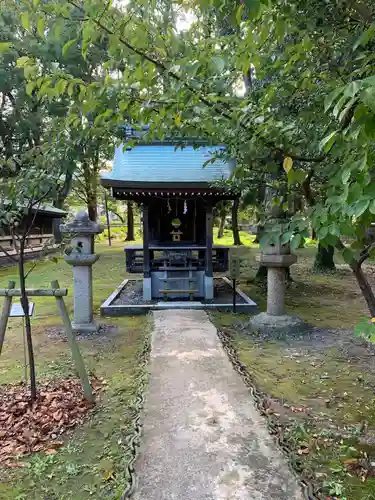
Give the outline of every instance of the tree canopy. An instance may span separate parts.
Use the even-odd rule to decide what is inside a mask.
[[[64,117],[54,121],[56,133],[68,140],[74,158],[82,165],[94,163],[101,148],[117,138],[120,127],[129,122],[134,126],[149,125],[148,138],[197,136],[228,145],[226,154],[236,159],[237,167],[232,182],[245,189],[247,198],[264,205],[265,190],[272,190],[272,203],[280,208],[281,222],[267,227],[262,240],[263,245],[278,241],[296,248],[313,228],[321,244],[340,247],[347,262],[357,270],[373,249],[367,235],[375,214],[373,159],[375,74],[373,70],[374,26],[374,4],[367,0],[362,2],[310,0],[302,4],[296,0],[174,0],[116,2],[96,0],[26,1],[20,3],[6,0],[21,23],[19,30],[1,36],[2,59],[17,59],[16,75],[26,80],[26,99],[38,99],[38,109],[64,108]],[[17,53],[18,43],[22,40],[22,51]]]

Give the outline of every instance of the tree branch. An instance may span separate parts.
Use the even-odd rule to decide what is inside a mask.
[[[119,35],[119,41],[135,54],[151,63],[162,72],[166,72],[175,80],[181,83],[190,91],[197,96],[201,102],[214,109],[225,118],[232,120],[232,116],[218,107],[216,103],[209,100],[185,81],[178,75],[169,69],[164,63],[145,53],[130,43],[123,37]],[[115,32],[103,24],[101,20],[93,19],[94,22],[105,32],[109,35],[115,35]],[[72,0],[68,0],[68,3],[84,13],[84,9],[79,5],[78,5]]]
[[[124,219],[118,212],[114,210],[109,207],[109,211],[116,215],[121,221],[123,223],[125,223]]]
[[[359,259],[358,260],[358,266],[361,266],[365,260],[366,260],[370,257],[371,251],[375,249],[375,242],[366,247],[361,253],[361,255]]]
[[[0,246],[0,250],[9,258],[14,262],[17,263],[17,258],[16,258],[8,252],[9,251],[5,249],[1,243]]]
[[[162,73],[167,73],[176,81],[180,83],[194,95],[196,95],[201,102],[216,111],[220,115],[230,121],[233,121],[232,115],[228,111],[228,106],[225,106],[226,111],[219,107],[217,103],[210,100],[206,97],[177,74],[170,70],[166,64],[144,52],[135,46],[123,37],[119,36],[119,41],[127,48],[131,51],[154,65]],[[326,157],[324,156],[314,158],[310,158],[289,154],[284,152],[283,156],[289,156],[295,160],[307,162],[320,162]],[[115,35],[115,32],[102,23],[101,18],[99,19],[92,18],[93,22],[108,35]],[[84,14],[85,13],[84,8],[76,4],[74,0],[67,0],[69,4],[77,9]],[[240,123],[241,128],[247,131],[252,130],[244,124]],[[278,149],[273,143],[271,149]]]

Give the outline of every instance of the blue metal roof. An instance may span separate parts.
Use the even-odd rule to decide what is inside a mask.
[[[177,149],[172,145],[138,145],[130,150],[124,150],[122,145],[116,148],[112,172],[102,176],[102,180],[108,185],[113,181],[128,183],[205,183],[209,184],[220,179],[228,179],[234,166],[233,162],[226,162],[220,159],[203,167],[206,161],[213,157],[215,151],[225,149],[224,146],[202,146],[196,149],[192,146]]]

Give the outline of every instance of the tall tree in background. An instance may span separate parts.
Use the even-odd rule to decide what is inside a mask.
[[[223,200],[216,204],[214,208],[214,212],[215,218],[219,219],[219,226],[217,236],[218,240],[219,239],[223,238],[226,221],[226,219],[230,212],[230,203],[227,201]]]
[[[179,32],[172,22],[165,33],[165,20],[160,15],[163,2],[153,2],[137,10],[133,4],[106,8],[97,0],[87,0],[83,5],[72,0],[57,3],[37,3],[32,12],[32,26],[48,21],[52,26],[64,19],[73,19],[82,29],[82,43],[72,38],[67,46],[86,51],[90,46],[106,42],[111,59],[103,60],[101,85],[73,77],[72,72],[45,71],[42,79],[34,79],[41,93],[63,95],[70,90],[76,99],[67,119],[73,127],[82,124],[81,113],[86,109],[99,115],[106,127],[114,127],[131,118],[132,123],[150,123],[149,137],[177,134],[202,136],[227,145],[227,154],[237,160],[236,174],[244,177],[260,171],[268,174],[269,184],[278,195],[272,199],[286,215],[290,199],[301,187],[310,170],[324,179],[325,200],[304,213],[298,212],[267,229],[261,241],[261,245],[279,242],[298,248],[313,226],[321,243],[343,247],[344,257],[352,256],[358,264],[362,252],[368,253],[358,221],[367,228],[373,217],[370,207],[374,197],[366,188],[372,175],[369,156],[371,149],[371,96],[372,88],[371,46],[374,33],[371,26],[375,6],[369,1],[358,3],[312,0],[302,5],[296,0],[284,1],[276,0],[269,4],[258,1],[237,3],[224,1],[204,2],[181,0],[175,3],[195,10],[196,20],[185,32]],[[245,98],[236,96],[232,90],[250,69],[254,69],[251,94]],[[219,34],[209,23],[201,21],[212,15],[215,28],[221,15],[225,15],[234,28],[232,33]],[[348,249],[339,238],[354,234],[361,240],[361,249]],[[352,265],[362,291],[366,288],[358,265]],[[36,60],[23,63],[31,77],[38,66]],[[325,107],[333,109],[333,114],[325,113],[323,98],[332,91],[334,95]],[[102,95],[115,97],[115,105],[104,108]],[[333,210],[345,203],[345,217],[340,218]],[[362,133],[355,137],[355,127]],[[368,154],[363,160],[363,147]],[[342,184],[337,184],[339,171]],[[358,166],[349,170],[349,164]]]
[[[240,198],[236,198],[233,202],[232,209],[232,226],[234,245],[242,245],[241,241],[240,236],[238,221],[238,214],[240,202]]]

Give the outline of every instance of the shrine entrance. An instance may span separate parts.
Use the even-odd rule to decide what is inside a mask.
[[[142,209],[143,245],[131,245],[126,247],[126,268],[129,273],[143,273],[143,298],[145,302],[155,299],[174,300],[214,299],[214,272],[225,273],[228,269],[228,258],[229,246],[213,246],[213,209],[216,203],[225,199],[235,200],[240,194],[223,183],[220,187],[217,183],[230,177],[234,163],[230,159],[214,158],[225,152],[224,146],[206,146],[196,147],[192,144],[185,144],[183,148],[177,149],[171,142],[149,144],[141,143],[132,149],[121,147],[116,149],[113,171],[101,179],[104,187],[111,188],[111,195],[117,199],[135,201]]]

